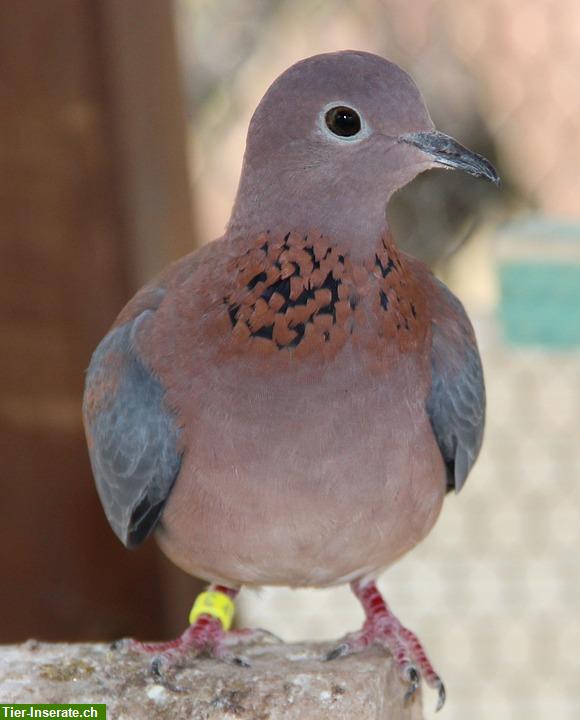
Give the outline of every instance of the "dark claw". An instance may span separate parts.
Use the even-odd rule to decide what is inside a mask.
[[[442,709],[445,703],[446,699],[446,692],[445,687],[442,681],[439,681],[438,690],[438,700],[435,712],[437,712]]]
[[[152,661],[150,665],[150,669],[152,674],[157,680],[162,681],[166,681],[161,671],[163,661],[161,656],[156,656]]]
[[[163,656],[159,655],[154,658],[150,665],[150,670],[156,683],[161,685],[170,691],[176,693],[183,693],[190,691],[186,688],[178,686],[170,682],[162,673],[163,661]]]
[[[407,703],[412,700],[420,686],[420,675],[415,667],[411,666],[406,672],[407,678],[409,682],[409,687],[404,697],[404,702]]]
[[[245,657],[241,656],[234,656],[231,661],[234,664],[241,667],[247,668],[251,668],[251,664]]]
[[[324,661],[330,661],[342,657],[346,656],[349,652],[350,649],[347,643],[342,643],[327,653],[324,657]]]

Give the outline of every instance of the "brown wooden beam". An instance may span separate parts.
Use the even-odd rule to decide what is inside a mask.
[[[0,526],[0,643],[34,636],[50,639],[108,638],[130,633],[151,638],[164,634],[162,576],[166,571],[154,544],[130,554],[113,537],[100,508],[89,469],[80,415],[84,370],[99,339],[138,284],[193,243],[186,165],[184,121],[172,24],[172,4],[166,0],[109,0],[97,3],[90,0],[22,0],[0,4],[0,66],[2,70],[2,111],[0,115]]]

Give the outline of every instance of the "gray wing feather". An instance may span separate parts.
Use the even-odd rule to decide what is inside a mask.
[[[152,311],[146,310],[134,320],[112,330],[101,342],[94,353],[87,373],[83,409],[91,463],[98,493],[107,517],[115,533],[127,547],[134,547],[144,540],[157,524],[164,505],[180,469],[181,455],[178,449],[179,435],[174,416],[164,405],[164,391],[162,385],[142,361],[134,347],[133,338],[138,325]]]
[[[486,398],[482,364],[471,324],[460,301],[441,283],[436,281],[444,294],[445,306],[451,311],[434,320],[431,361],[432,375],[432,387],[427,403],[427,410],[435,436],[447,467],[448,475],[448,487],[460,491],[479,453],[482,444],[485,420]]]

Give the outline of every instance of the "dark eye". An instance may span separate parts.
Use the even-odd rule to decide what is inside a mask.
[[[339,106],[330,109],[326,114],[325,118],[328,128],[335,134],[342,137],[351,137],[357,134],[361,128],[361,121],[358,113],[354,110],[345,106]]]

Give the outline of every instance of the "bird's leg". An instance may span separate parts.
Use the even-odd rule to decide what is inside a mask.
[[[243,666],[251,665],[246,659],[231,652],[228,648],[233,645],[267,639],[271,641],[274,636],[264,630],[254,629],[229,630],[234,614],[234,600],[240,590],[220,585],[213,585],[205,592],[198,596],[190,614],[190,626],[177,638],[168,642],[148,643],[132,640],[124,641],[123,646],[134,651],[155,655],[151,664],[152,673],[160,677],[162,669],[178,665],[191,653],[201,654]]]
[[[363,607],[366,619],[361,631],[348,634],[325,658],[329,660],[361,651],[372,645],[379,645],[389,650],[403,678],[409,685],[405,698],[410,699],[419,687],[422,677],[430,687],[436,688],[439,694],[437,710],[441,709],[445,701],[445,687],[431,664],[421,643],[415,634],[403,626],[392,612],[380,593],[374,581],[367,582],[353,581],[350,586]]]

